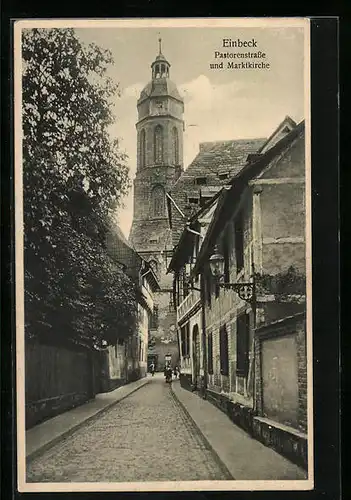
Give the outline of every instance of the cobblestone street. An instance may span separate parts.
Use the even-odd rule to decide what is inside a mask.
[[[107,482],[216,480],[232,479],[226,469],[211,450],[162,377],[158,374],[152,381],[76,431],[39,456],[30,461],[27,467],[27,482]]]

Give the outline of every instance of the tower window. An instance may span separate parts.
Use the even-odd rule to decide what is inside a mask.
[[[145,134],[145,130],[143,129],[140,134],[140,166],[143,167],[145,166],[145,161],[146,147]]]
[[[172,130],[172,157],[174,165],[178,165],[179,163],[179,141],[178,132],[175,126]]]
[[[153,188],[152,193],[152,208],[153,216],[156,217],[162,217],[164,216],[165,208],[165,194],[164,189],[162,186],[158,185]]]
[[[155,163],[159,164],[163,162],[163,131],[162,126],[158,125],[155,127],[154,134],[154,159]]]

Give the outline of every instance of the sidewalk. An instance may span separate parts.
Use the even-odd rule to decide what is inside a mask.
[[[26,431],[26,456],[27,460],[32,458],[41,452],[50,447],[88,421],[117,403],[148,383],[150,382],[150,376],[136,381],[120,387],[111,392],[99,394],[93,400],[48,420]]]
[[[235,480],[303,480],[308,478],[305,471],[250,436],[243,430],[237,426],[222,412],[209,402],[181,387],[178,380],[172,383],[174,394],[193,420],[210,445],[230,472]]]

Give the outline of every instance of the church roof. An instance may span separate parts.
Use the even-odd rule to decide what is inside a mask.
[[[140,97],[138,102],[139,102],[149,97],[170,96],[178,100],[183,100],[179,93],[177,88],[174,82],[172,82],[169,78],[161,77],[163,78],[158,78],[150,81],[144,88],[141,92]]]
[[[155,62],[158,61],[163,61],[168,62],[164,55],[161,53],[157,55],[155,61]]]
[[[171,189],[170,194],[186,217],[191,216],[193,210],[198,210],[200,207],[199,203],[191,208],[190,198],[198,198],[200,204],[200,197],[208,199],[217,193],[219,189],[239,173],[246,163],[248,155],[255,153],[265,143],[266,139],[257,138],[255,139],[247,139],[207,142],[201,143],[199,153],[188,167],[183,173]],[[176,209],[172,206],[172,225],[173,245],[177,244],[185,223],[184,219]]]

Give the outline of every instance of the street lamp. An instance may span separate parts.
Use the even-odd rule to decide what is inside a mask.
[[[235,291],[241,299],[251,304],[254,317],[254,325],[256,325],[256,292],[255,273],[253,272],[252,278],[252,282],[240,283],[235,283],[221,282],[220,280],[224,275],[224,259],[223,255],[219,251],[217,245],[216,245],[213,253],[209,260],[210,269],[212,274],[215,278],[218,286],[227,289],[231,289]]]

